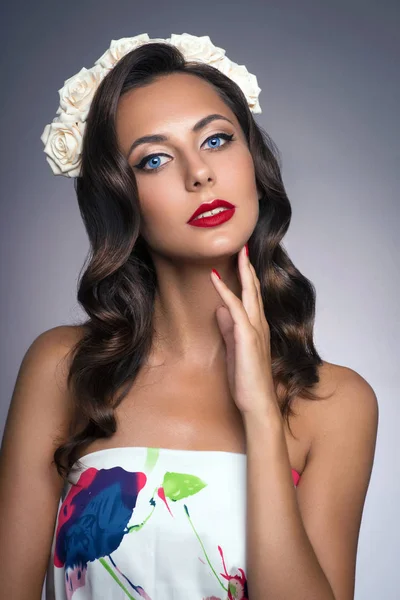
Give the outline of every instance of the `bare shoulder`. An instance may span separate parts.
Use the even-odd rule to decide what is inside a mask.
[[[340,365],[325,362],[320,368],[320,380],[315,391],[322,399],[307,403],[307,415],[312,435],[311,446],[297,492],[297,500],[304,526],[319,563],[331,585],[334,598],[353,598],[354,589],[357,545],[363,509],[373,466],[378,423],[378,404],[376,394],[368,381],[353,369]]]
[[[84,330],[83,326],[67,325],[59,325],[42,332],[33,340],[23,356],[22,365],[28,360],[39,354],[44,359],[46,358],[63,357],[67,356],[73,347],[84,335]]]
[[[370,383],[361,375],[356,371],[349,367],[324,361],[320,369],[320,385],[319,392],[332,394],[332,400],[337,403],[358,404],[357,408],[362,408],[362,405],[366,405],[368,411],[368,406],[377,405],[375,393]]]
[[[312,423],[313,435],[313,441],[336,428],[341,431],[348,431],[351,424],[358,427],[366,426],[373,430],[377,424],[379,415],[378,401],[374,390],[370,383],[358,372],[346,366],[327,362],[324,361],[319,371],[320,380],[316,390],[318,395],[321,395],[322,399],[312,403],[312,411],[310,411],[310,419]]]
[[[67,355],[76,343],[80,341],[84,334],[84,327],[76,325],[59,325],[42,332],[34,341],[32,345],[42,345],[47,347],[48,351],[52,351],[61,355]]]
[[[61,325],[47,330],[38,335],[32,342],[23,355],[18,371],[8,413],[2,445],[2,450],[7,456],[9,447],[15,450],[25,446],[25,441],[33,434],[25,429],[32,417],[37,423],[37,432],[48,425],[49,420],[53,426],[60,420],[59,427],[55,430],[68,429],[68,419],[73,405],[67,386],[67,377],[69,370],[71,355],[71,351],[83,335],[84,331],[82,327]],[[16,445],[16,432],[21,436],[21,446]],[[47,430],[47,435],[51,435],[51,430]],[[23,419],[27,419],[26,425]]]
[[[43,332],[34,339],[24,354],[18,371],[5,426],[0,455],[0,512],[2,516],[0,527],[0,548],[13,548],[12,552],[6,553],[0,562],[0,577],[4,598],[27,598],[26,580],[29,581],[29,597],[39,599],[49,558],[58,504],[63,482],[56,469],[53,459],[56,447],[68,437],[75,404],[72,392],[68,390],[67,379],[70,351],[82,335],[82,329],[72,326],[59,326]],[[24,564],[24,578],[20,576],[20,564]]]
[[[81,326],[65,325],[60,325],[44,331],[35,338],[24,355],[18,375],[17,383],[20,378],[23,378],[26,372],[31,370],[38,375],[40,371],[44,377],[53,375],[59,390],[67,392],[67,379],[72,357],[72,352],[75,346],[84,335],[84,330]]]

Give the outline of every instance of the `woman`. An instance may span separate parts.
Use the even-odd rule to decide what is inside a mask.
[[[294,265],[280,243],[290,224],[291,209],[281,177],[276,149],[267,134],[256,124],[243,91],[229,76],[207,63],[186,62],[178,47],[158,41],[139,45],[121,58],[100,82],[88,112],[76,193],[91,245],[90,261],[80,282],[78,298],[89,317],[82,325],[53,327],[36,338],[22,361],[7,421],[1,461],[1,598],[39,599],[47,566],[47,598],[122,598],[350,600],[354,593],[356,554],[361,517],[373,464],[378,418],[377,398],[369,383],[352,369],[323,361],[313,343],[315,296],[313,285]]]

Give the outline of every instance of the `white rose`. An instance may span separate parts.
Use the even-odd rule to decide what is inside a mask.
[[[221,60],[225,54],[225,50],[222,48],[216,47],[211,41],[209,36],[196,36],[186,33],[180,35],[176,34],[171,34],[170,42],[182,52],[186,60],[190,61],[191,60],[208,63],[212,63]]]
[[[239,85],[245,95],[250,108],[253,113],[262,113],[258,98],[261,91],[261,89],[258,85],[257,79],[255,75],[250,73],[244,65],[240,65],[232,61],[226,57],[215,64],[215,67]]]
[[[112,69],[119,60],[129,52],[135,48],[150,40],[150,39],[147,33],[143,33],[133,37],[122,38],[118,40],[112,40],[109,48],[95,63],[95,65],[99,65],[108,70]]]
[[[59,90],[60,102],[60,106],[56,113],[57,114],[64,112],[70,115],[78,117],[82,122],[86,119],[94,94],[105,75],[106,71],[98,65],[89,69],[83,68],[75,75],[64,82],[64,87]]]
[[[59,117],[54,119],[52,123],[46,125],[40,139],[44,145],[44,151],[46,155],[46,159],[55,175],[62,175],[72,177],[77,177],[80,173],[82,140],[86,124],[79,119],[75,119],[65,113],[61,113]]]
[[[152,38],[148,40],[149,41],[144,43],[158,43],[156,42],[165,43],[170,43],[170,38]]]

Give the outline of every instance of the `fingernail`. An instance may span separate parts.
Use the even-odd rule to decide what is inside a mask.
[[[246,243],[245,245],[246,255],[249,256],[248,244]]]
[[[221,277],[216,269],[212,269],[212,272],[216,274],[219,279],[221,279]]]

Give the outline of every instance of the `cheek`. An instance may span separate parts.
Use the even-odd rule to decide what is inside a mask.
[[[247,182],[255,180],[255,172],[253,158],[246,146],[246,149],[242,152],[241,163],[241,167],[240,167],[243,178]]]
[[[163,182],[155,175],[147,175],[139,178],[137,185],[138,191],[139,203],[143,219],[158,217],[156,216],[163,212],[163,207],[166,206],[165,199],[165,182]]]
[[[226,189],[227,199],[238,205],[241,211],[246,211],[248,220],[254,225],[258,218],[259,207],[258,192],[256,181],[253,161],[252,157],[243,153],[243,155],[238,167],[231,173],[231,177],[227,182],[225,188]]]
[[[252,187],[255,181],[255,174],[253,158],[246,145],[242,144],[237,146],[235,154],[232,156],[232,160],[225,164],[225,169],[219,175],[228,175],[227,179],[231,181],[231,185],[238,186],[242,189],[246,188],[248,189]]]
[[[190,213],[190,206],[186,210],[182,202],[182,197],[177,190],[177,182],[170,177],[165,173],[158,175],[151,175],[143,177],[138,185],[139,202],[141,215],[143,233],[147,232],[150,237],[152,232],[159,232],[164,230],[166,225],[175,224],[185,218],[186,213]],[[189,218],[190,214],[186,217]]]

